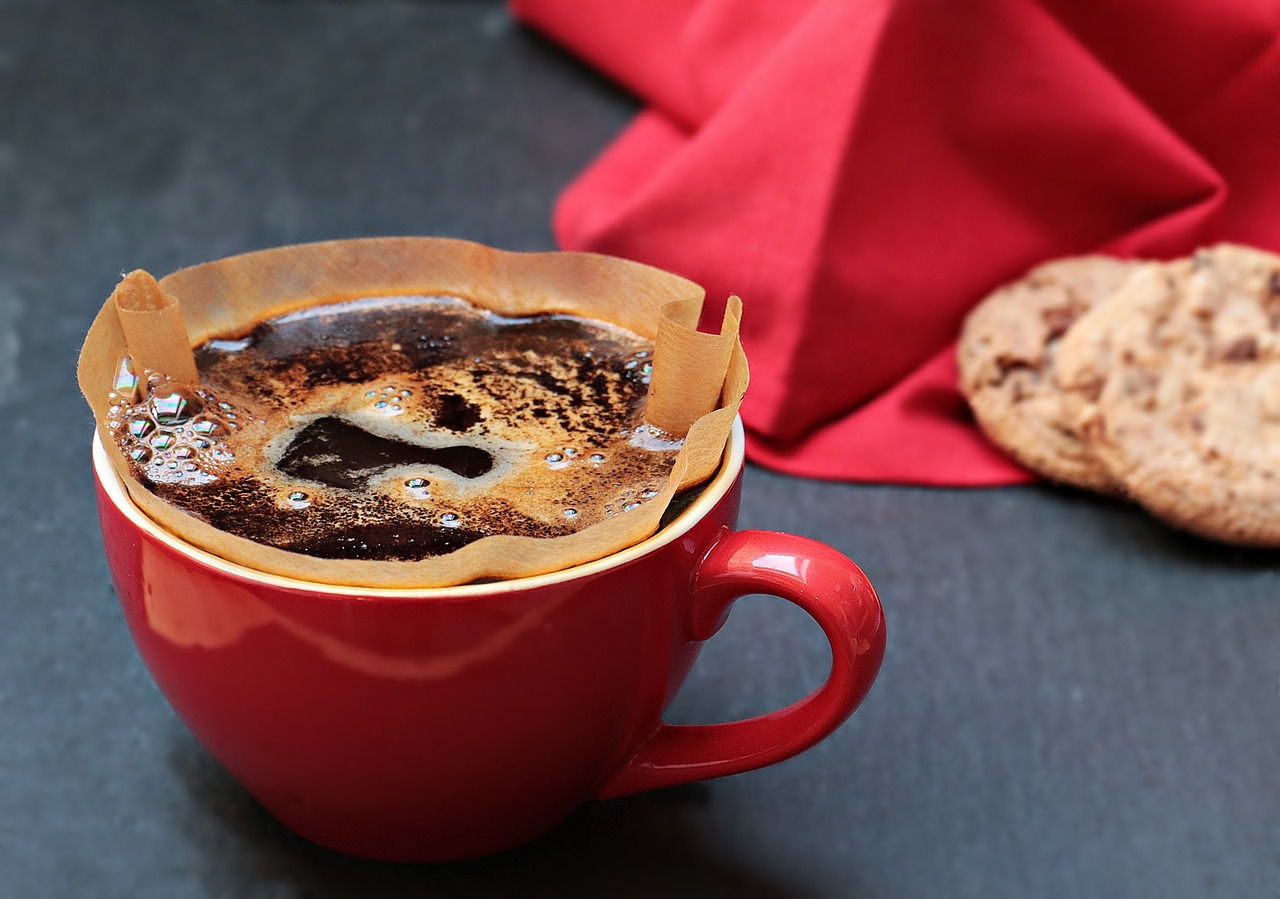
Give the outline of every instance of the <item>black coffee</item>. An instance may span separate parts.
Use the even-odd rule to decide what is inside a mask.
[[[487,451],[466,444],[438,447],[425,447],[371,433],[341,418],[324,417],[314,420],[295,435],[276,465],[281,472],[301,480],[309,480],[340,489],[357,490],[366,487],[370,480],[389,469],[404,466],[439,466],[465,478],[478,478],[493,469],[494,459]]]
[[[357,300],[312,308],[264,322],[245,335],[206,342],[195,350],[203,388],[191,393],[152,377],[149,396],[135,403],[116,397],[109,422],[138,477],[160,497],[225,531],[269,545],[327,558],[410,560],[443,554],[487,535],[558,536],[637,509],[663,487],[680,445],[642,425],[652,346],[624,329],[568,315],[507,318],[450,297],[400,297]]]

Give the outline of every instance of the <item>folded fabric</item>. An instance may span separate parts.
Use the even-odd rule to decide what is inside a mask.
[[[635,258],[697,280],[716,298],[738,293],[747,305],[741,334],[754,375],[743,411],[751,459],[783,471],[824,478],[946,485],[996,485],[1031,479],[981,437],[956,389],[951,347],[965,313],[990,290],[1048,258],[1092,251],[1166,258],[1222,238],[1280,251],[1280,3],[1273,0],[1169,0],[1157,6],[1135,0],[622,0],[599,5],[565,0],[512,0],[512,11],[643,97],[649,106],[562,195],[554,216],[560,245]]]

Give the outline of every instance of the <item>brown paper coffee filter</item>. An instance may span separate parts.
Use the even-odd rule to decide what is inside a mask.
[[[708,479],[719,467],[748,379],[747,363],[738,338],[741,302],[731,297],[720,335],[697,333],[695,326],[705,292],[693,282],[639,263],[588,253],[510,253],[459,240],[424,238],[381,238],[296,245],[231,257],[174,272],[158,281],[159,299],[140,274],[112,295],[94,320],[81,351],[78,378],[110,460],[135,504],[158,524],[183,539],[225,559],[259,570],[310,581],[366,587],[426,587],[456,585],[484,578],[515,578],[563,569],[614,553],[653,534],[674,493]],[[224,532],[161,500],[137,480],[107,427],[109,395],[122,357],[182,359],[194,344],[248,333],[258,322],[308,306],[364,297],[416,294],[456,296],[508,317],[563,312],[612,323],[656,341],[646,419],[658,429],[686,438],[665,486],[656,497],[634,510],[561,537],[489,536],[442,556],[409,562],[323,559],[268,546]],[[188,337],[165,350],[146,344],[154,334],[172,333],[175,307]],[[161,371],[175,380],[194,382],[194,372]]]
[[[701,305],[701,299],[678,302],[664,307],[659,324],[645,418],[650,424],[667,433],[684,435],[696,421],[720,405],[724,382],[717,374],[728,371],[731,354],[736,342],[741,312],[740,301],[733,297],[724,318],[720,335],[696,331]]]
[[[143,270],[136,270],[124,277],[113,293],[112,298],[129,354],[139,368],[164,373],[177,382],[198,386],[199,378],[180,306],[177,300],[165,294],[151,275]]]

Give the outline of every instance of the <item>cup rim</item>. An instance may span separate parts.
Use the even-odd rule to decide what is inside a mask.
[[[701,521],[730,490],[745,461],[745,432],[739,415],[734,422],[721,464],[710,483],[693,503],[666,526],[645,540],[599,559],[549,573],[478,584],[467,584],[442,587],[365,587],[314,582],[256,570],[221,557],[178,538],[162,528],[131,501],[119,476],[110,463],[99,433],[95,430],[92,442],[92,455],[95,478],[112,504],[136,527],[174,552],[203,566],[231,574],[241,579],[278,588],[309,593],[347,597],[422,598],[465,598],[535,589],[594,575],[621,566],[646,555],[680,538]]]

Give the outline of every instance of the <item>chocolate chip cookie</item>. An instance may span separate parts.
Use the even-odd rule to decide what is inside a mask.
[[[1141,267],[1108,302],[1081,318],[1062,340],[1057,357],[1057,372],[1071,426],[1109,473],[1137,501],[1168,523],[1211,538],[1247,545],[1280,545],[1280,256],[1245,247],[1225,244],[1197,252],[1192,258]]]
[[[1019,280],[999,288],[970,313],[958,342],[959,383],[984,433],[1022,465],[1054,480],[1106,493],[1118,490],[1114,480],[1072,428],[1055,378],[1056,358],[1059,342],[1077,320],[1111,296],[1138,266],[1134,263],[1097,255],[1058,260],[1038,267]]]

